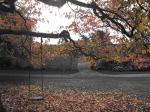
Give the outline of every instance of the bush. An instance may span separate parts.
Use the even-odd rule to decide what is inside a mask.
[[[119,63],[118,64],[118,65],[113,68],[113,71],[130,71],[137,70],[137,68],[133,62],[131,61],[127,61]]]
[[[119,71],[130,71],[137,70],[137,68],[133,62],[131,61],[127,61],[119,63],[119,62],[113,60],[111,61],[102,60],[98,60],[95,65],[95,69],[98,70],[104,70]]]
[[[104,60],[100,60],[96,62],[96,67],[95,65],[96,70],[111,70],[116,66],[119,64],[115,61],[108,61]]]

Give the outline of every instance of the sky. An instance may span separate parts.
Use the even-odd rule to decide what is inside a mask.
[[[67,26],[71,24],[74,20],[74,18],[69,19],[65,17],[65,14],[63,13],[69,12],[73,11],[71,10],[73,9],[77,7],[77,6],[69,4],[69,7],[68,4],[65,4],[63,7],[59,8],[51,6],[45,4],[40,2],[41,3],[36,4],[37,11],[39,7],[41,8],[41,12],[40,16],[37,16],[36,14],[35,18],[42,18],[45,20],[43,21],[38,21],[38,23],[36,25],[36,29],[34,31],[46,33],[59,33],[63,30],[67,30],[66,27]],[[77,40],[82,38],[77,34],[73,33],[74,32],[69,31],[72,39]],[[60,39],[48,39],[51,40],[47,43],[52,44],[57,44],[59,40]],[[116,33],[112,31],[110,32],[110,36],[115,35],[116,35]],[[40,42],[41,39],[39,38],[35,38],[35,42],[36,41]],[[30,2],[29,5],[31,2],[32,1],[33,3],[36,2],[35,0],[31,0]],[[22,2],[21,0],[18,1]],[[114,39],[113,40],[114,42]]]
[[[51,6],[49,6],[45,4],[41,3],[40,7],[42,7],[41,9],[42,15],[41,13],[40,18],[44,18],[46,22],[41,22],[39,21],[36,26],[36,31],[47,33],[51,33],[51,32],[55,33],[59,33],[63,30],[67,30],[66,29],[65,27],[71,24],[74,20],[74,18],[70,19],[66,18],[64,13],[69,12],[70,12],[73,10],[71,9],[72,8],[76,8],[76,6],[70,4],[69,3],[69,7],[67,3],[63,7],[59,8]],[[72,39],[77,40],[81,38],[80,36],[74,33],[69,31],[72,38]],[[50,39],[49,45],[50,44],[57,44],[59,40],[60,39]],[[117,35],[121,35],[113,31],[111,31],[110,34],[110,36]],[[35,40],[40,42],[40,38],[36,38]],[[113,41],[111,42],[116,43],[114,39],[111,40]],[[69,8],[70,5],[71,7],[70,9],[70,7]]]
[[[39,21],[36,26],[36,31],[47,33],[52,33],[50,32],[56,33],[60,33],[61,31],[66,29],[65,27],[71,24],[73,20],[66,18],[64,13],[72,11],[68,6],[68,4],[67,4],[60,8],[50,6],[46,6],[45,4],[40,5],[42,6],[42,10],[41,8],[42,12],[41,10],[42,13],[40,18],[44,18],[45,20],[45,22],[41,22]],[[80,38],[79,35],[76,34],[72,32],[70,32],[71,37],[75,40],[79,39]],[[59,40],[57,39],[50,39],[50,42],[48,43],[53,44],[57,44]],[[40,38],[37,38],[34,40],[39,41],[40,41]]]

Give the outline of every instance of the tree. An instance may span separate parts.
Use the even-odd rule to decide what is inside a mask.
[[[76,32],[90,32],[96,29],[100,29],[103,27],[106,29],[110,30],[110,29],[115,31],[117,32],[121,32],[123,38],[130,41],[131,44],[132,42],[132,46],[136,46],[139,42],[139,40],[142,45],[142,49],[143,49],[147,52],[149,52],[149,46],[146,44],[150,42],[149,41],[150,31],[149,32],[150,24],[150,4],[149,0],[104,0],[106,1],[100,0],[94,0],[82,2],[77,0],[37,0],[39,1],[49,5],[52,6],[60,7],[69,2],[80,7],[74,10],[76,16],[78,20],[73,22],[73,24],[68,27]],[[47,34],[32,32],[22,30],[20,31],[16,31],[8,29],[0,29],[0,34],[8,34],[27,35],[49,37],[60,38],[63,36],[59,34]],[[16,0],[10,0],[10,2],[7,2],[7,0],[5,0],[1,2],[0,6],[0,10],[7,13],[10,12],[10,13],[15,12],[17,11],[15,7],[15,4]],[[83,52],[82,48],[80,47],[70,38],[70,42],[79,50],[84,54],[86,55],[88,53]],[[91,53],[89,55],[95,58],[95,54]],[[94,25],[94,29],[92,29],[93,27]],[[8,6],[10,7],[5,7]],[[81,27],[84,26],[86,27]]]
[[[138,31],[139,33],[139,29],[138,29],[141,24],[141,20],[145,21],[144,17],[139,19],[138,15],[139,16],[141,17],[140,13],[141,14],[148,19],[145,19],[148,21],[149,19],[149,13],[146,12],[149,11],[149,1],[147,0],[140,1],[138,0],[130,0],[126,1],[122,0],[116,1],[118,0],[113,0],[104,2],[100,1],[91,1],[91,3],[86,3],[75,0],[48,0],[50,1],[44,0],[38,0],[49,5],[51,5],[59,7],[63,5],[67,2],[69,2],[76,5],[90,9],[91,9],[94,15],[106,24],[106,26],[110,27],[116,30],[121,32],[121,33],[126,35],[127,37],[132,38]],[[14,3],[17,1],[10,0]],[[12,8],[13,12],[14,11],[16,10]],[[133,7],[133,8],[131,7],[132,5]],[[113,3],[112,5],[110,4]],[[80,12],[82,13],[81,10]],[[10,5],[9,3],[8,5]],[[103,8],[102,6],[103,4]],[[132,17],[131,15],[132,13]],[[144,24],[143,22],[142,24]],[[12,6],[12,3],[11,4]]]
[[[20,67],[18,62],[21,61],[27,63],[27,62],[30,63],[29,54],[30,56],[30,43],[34,40],[26,36],[20,35],[22,36],[13,35],[9,35],[5,34],[0,36],[0,53],[1,63],[1,67],[5,67],[6,66],[8,68],[13,66]],[[29,19],[29,18],[24,21],[21,16],[17,13],[5,13],[7,14],[2,13],[0,16],[0,28],[6,29],[10,29],[10,30],[14,29],[18,30],[20,29],[25,30],[29,30],[29,31],[35,26],[33,25],[37,22],[33,19]],[[5,65],[7,64],[8,66]],[[12,65],[13,64],[15,65]]]
[[[140,35],[140,39],[149,41],[149,39],[147,39],[149,35],[149,30],[148,32],[149,24],[149,4],[150,4],[148,0],[141,0],[143,1],[137,0],[130,0],[126,1],[122,0],[111,0],[103,2],[104,1],[97,1],[97,0],[86,3],[75,0],[48,0],[50,1],[44,0],[38,0],[49,5],[56,6],[58,7],[62,6],[67,2],[69,2],[75,5],[82,6],[80,7],[88,8],[84,10],[81,8],[77,9],[78,15],[78,19],[81,19],[80,24],[83,19],[84,19],[85,24],[83,24],[89,27],[87,27],[84,28],[88,28],[84,31],[89,31],[91,27],[88,26],[92,26],[93,26],[100,21],[103,22],[103,26],[108,27],[120,32],[124,35],[125,35],[124,38],[133,38],[137,40],[139,37],[136,36],[139,35]],[[2,30],[6,32],[2,32],[4,33],[8,33],[9,32],[14,34],[18,34],[18,32],[15,32],[7,30]],[[75,30],[77,30],[77,28],[83,28],[81,27],[77,27],[76,23],[73,23],[74,29]],[[17,1],[11,0],[11,5]],[[3,5],[6,1],[4,0],[1,7],[3,6]],[[15,11],[17,10],[12,8],[11,10]],[[90,13],[88,13],[88,15],[86,10],[90,11]],[[98,28],[101,26],[99,25],[95,26]],[[26,33],[21,32],[21,34],[25,34]],[[8,4],[7,2],[7,5],[10,5],[10,3]],[[32,34],[30,33],[29,33],[30,35]]]

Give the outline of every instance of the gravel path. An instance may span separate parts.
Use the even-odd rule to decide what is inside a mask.
[[[79,72],[70,74],[60,74],[62,73],[54,74],[47,74],[49,73],[43,74],[44,78],[44,85],[45,87],[56,88],[63,88],[87,90],[93,90],[112,91],[123,90],[126,94],[135,95],[140,96],[138,97],[146,96],[150,96],[150,73],[148,72],[142,73],[144,72],[136,73],[138,72],[128,73],[124,73],[100,72],[93,71],[89,69],[89,65],[86,63],[80,63],[79,66]],[[0,84],[3,84],[8,83],[13,84],[28,83],[28,72],[20,73],[6,72],[2,72],[4,73],[0,73]],[[38,71],[37,73],[32,73],[31,76],[31,82],[37,84],[41,84],[41,75]]]

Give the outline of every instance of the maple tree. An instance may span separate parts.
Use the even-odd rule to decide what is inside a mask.
[[[76,19],[68,28],[68,29],[80,34],[89,33],[95,33],[95,31],[104,29],[110,32],[113,31],[120,32],[121,38],[117,38],[118,44],[116,48],[112,49],[110,46],[110,41],[111,37],[105,34],[106,40],[100,39],[97,35],[93,40],[89,39],[88,41],[82,40],[76,42],[70,38],[66,32],[56,33],[57,34],[49,33],[34,32],[26,29],[26,25],[28,27],[36,24],[27,18],[22,16],[19,9],[26,9],[24,15],[31,11],[30,15],[40,12],[32,9],[36,9],[36,5],[32,5],[33,1],[29,3],[30,0],[27,0],[29,5],[24,5],[27,3],[20,2],[19,6],[26,6],[18,9],[16,4],[17,0],[2,0],[0,3],[0,14],[1,18],[0,23],[1,23],[0,28],[1,41],[1,45],[6,46],[2,43],[7,43],[7,49],[10,51],[7,53],[18,55],[18,54],[11,50],[9,50],[11,43],[24,43],[25,40],[26,42],[23,47],[29,46],[29,41],[24,36],[30,37],[32,36],[50,38],[64,38],[66,42],[61,44],[58,48],[53,51],[49,51],[49,46],[45,44],[43,46],[44,52],[42,53],[44,58],[43,61],[51,59],[55,54],[58,55],[64,52],[67,54],[73,53],[78,51],[82,54],[96,60],[100,59],[111,60],[112,58],[118,61],[127,60],[131,60],[138,65],[139,69],[144,66],[150,67],[142,62],[150,61],[150,57],[143,57],[150,52],[149,40],[150,32],[150,0],[87,0],[83,1],[75,0],[36,0],[51,6],[62,7],[65,3],[70,3],[79,7],[74,10],[75,14],[72,13],[66,14],[66,17],[72,17]],[[89,103],[93,101],[93,95],[90,95],[90,98],[92,97],[92,99],[85,100],[89,95],[88,94],[86,98],[85,93],[80,95],[81,98],[84,95],[83,100],[81,99],[80,100],[72,97],[72,95],[68,97],[60,94],[62,103],[60,103],[61,107],[57,107],[59,102],[50,96],[49,95],[45,102],[47,108],[51,107],[59,111],[66,109],[64,105],[67,101],[71,102],[68,110],[72,110],[72,105],[77,104],[82,104],[81,110],[90,110],[89,108],[85,108]],[[111,96],[112,102],[107,103],[108,99],[101,102],[97,102],[97,98],[94,96],[96,103],[92,104],[95,109],[97,109],[97,105],[106,104],[103,109],[100,108],[99,110],[103,110],[108,109],[107,105],[113,105],[113,109],[109,109],[109,111],[120,110],[120,105],[115,105],[119,103],[115,98]],[[121,98],[122,111],[127,110],[126,108],[133,107],[131,111],[137,111],[138,107],[134,104],[138,105],[137,100],[133,101],[134,105],[129,105],[130,103],[126,102],[130,99]],[[33,57],[40,52],[40,43],[32,43]],[[19,54],[26,54],[25,48],[18,48]],[[40,64],[39,60],[35,60],[36,58],[32,58],[32,64]],[[125,51],[122,58],[121,51]],[[114,53],[109,56],[110,52]],[[71,98],[73,101],[67,100]],[[45,111],[47,109],[41,108]],[[52,56],[51,52],[55,53],[53,54]],[[74,95],[78,96],[78,93]],[[87,105],[85,107],[85,101]],[[51,106],[51,103],[55,104]],[[57,101],[53,103],[52,101]],[[135,51],[135,53],[132,52]]]
[[[149,15],[150,14],[145,12],[149,11],[149,1],[145,0],[141,1],[137,0],[130,0],[126,1],[122,0],[116,1],[118,0],[107,0],[103,2],[104,1],[91,1],[87,3],[82,2],[75,0],[57,0],[59,1],[51,0],[50,1],[44,0],[38,0],[49,5],[56,6],[58,7],[63,5],[67,2],[69,2],[75,5],[76,5],[90,9],[96,17],[106,24],[106,26],[110,27],[116,30],[121,32],[121,33],[126,35],[128,37],[133,38],[133,37],[137,32],[142,31],[138,28],[142,25],[144,25],[142,28],[143,31],[147,29],[147,28],[149,26],[145,25],[149,19],[148,17]],[[83,14],[82,11],[85,12],[84,10],[79,9],[81,10],[77,11],[82,14],[82,18],[86,18],[86,17],[90,19],[88,23],[92,25],[90,21],[96,20],[95,19],[92,14],[92,17],[88,17],[88,15],[85,13]],[[15,0],[9,0],[13,2],[9,3],[6,4],[8,5],[14,5],[11,3],[15,3],[17,1]],[[15,9],[11,8],[10,9],[10,10],[15,11]],[[142,13],[142,18],[140,18],[141,16]],[[87,15],[85,16],[84,16],[85,14]],[[130,16],[133,15],[135,16]],[[138,12],[139,14],[137,14]],[[2,8],[2,5],[1,6]],[[132,6],[134,7],[131,7]]]
[[[7,35],[1,35],[0,38],[0,52],[1,62],[1,66],[5,65],[8,62],[6,61],[3,60],[11,59],[10,61],[12,61],[16,59],[17,58],[25,60],[30,63],[29,57],[30,53],[30,42],[31,44],[33,40],[32,38],[28,36],[28,37],[23,35],[19,36],[15,35],[9,35],[5,34]],[[21,13],[2,13],[0,16],[0,28],[7,29],[12,29],[21,30],[19,29],[26,30],[31,30],[36,22],[36,20],[28,18],[29,19],[24,20],[21,15],[18,15]],[[11,64],[7,66],[11,66]],[[9,62],[10,63],[12,62]],[[19,65],[18,66],[19,68]]]
[[[42,44],[38,42],[37,43],[36,41],[32,43],[32,55],[31,55],[32,57],[31,62],[34,67],[40,69],[42,65],[44,68],[46,64],[46,63],[58,56],[60,52],[56,50],[57,49],[52,47],[54,46],[50,46],[47,42],[42,43]]]
[[[67,17],[71,17],[75,18],[75,20],[68,28],[76,32],[81,34],[90,32],[90,33],[95,31],[96,30],[105,28],[104,29],[106,30],[120,32],[122,38],[123,38],[130,41],[130,47],[138,45],[138,44],[140,40],[141,47],[143,54],[141,54],[141,56],[145,53],[143,52],[149,53],[149,46],[148,44],[150,39],[149,38],[150,33],[149,32],[150,21],[149,14],[150,10],[149,7],[150,3],[149,0],[104,0],[106,1],[100,0],[90,0],[82,2],[83,1],[73,0],[43,0],[37,0],[51,6],[53,6],[60,7],[69,2],[70,3],[77,6],[80,6],[75,9],[74,9],[73,13],[66,14]],[[20,30],[15,31],[10,29],[0,29],[0,34],[10,34],[23,35],[40,36],[52,38],[59,38],[63,37],[62,35],[58,34],[54,34],[52,33],[48,34],[35,32]],[[16,0],[9,0],[11,1],[4,0],[0,5],[0,10],[4,12],[8,12],[12,13],[17,11],[15,4]],[[75,44],[71,38],[71,40],[72,44],[85,55],[87,55],[87,53],[83,52],[82,48]],[[88,55],[95,56],[95,54],[91,53],[89,54],[88,52]],[[135,47],[134,47],[134,49],[140,49]],[[8,6],[10,7],[6,7],[6,5]]]
[[[119,42],[115,51],[113,51],[115,55],[113,56],[111,55],[114,60],[121,62],[121,60],[128,59],[127,61],[131,60],[135,63],[137,64],[138,68],[146,67],[150,67],[149,66],[148,64],[144,64],[147,60],[147,63],[150,59],[149,57],[145,57],[144,55],[149,53],[149,34],[150,36],[149,30],[148,30],[150,26],[149,17],[149,12],[148,14],[149,8],[149,1],[145,0],[130,0],[126,1],[122,0],[111,0],[107,1],[95,1],[97,4],[93,10],[87,9],[77,8],[74,10],[75,14],[71,13],[66,17],[74,17],[73,15],[75,15],[76,20],[68,27],[70,28],[77,33],[84,33],[91,32],[97,29],[106,29],[110,30],[111,27],[111,31],[116,30],[114,31],[121,32],[122,34],[122,38],[124,38],[119,40],[129,40],[129,42],[125,41]],[[125,48],[125,47],[128,43],[128,49]],[[123,50],[124,51],[124,55],[122,55]],[[137,60],[141,60],[140,62]],[[131,49],[133,50],[129,50],[129,49]],[[135,51],[134,53],[132,52]],[[131,57],[129,58],[126,57]]]

